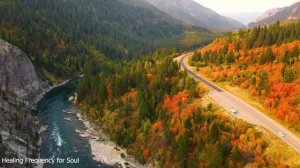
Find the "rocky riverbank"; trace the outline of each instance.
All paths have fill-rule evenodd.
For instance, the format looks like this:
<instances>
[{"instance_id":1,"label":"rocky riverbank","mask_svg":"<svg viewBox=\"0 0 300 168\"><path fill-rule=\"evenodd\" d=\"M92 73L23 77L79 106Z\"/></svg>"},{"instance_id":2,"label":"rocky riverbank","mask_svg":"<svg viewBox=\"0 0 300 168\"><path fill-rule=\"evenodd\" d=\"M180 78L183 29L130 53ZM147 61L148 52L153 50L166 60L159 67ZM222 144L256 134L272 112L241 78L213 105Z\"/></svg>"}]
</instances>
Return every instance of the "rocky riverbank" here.
<instances>
[{"instance_id":1,"label":"rocky riverbank","mask_svg":"<svg viewBox=\"0 0 300 168\"><path fill-rule=\"evenodd\" d=\"M153 166L149 165L142 165L135 160L134 158L127 154L127 150L117 146L114 142L110 141L108 136L99 128L92 124L79 112L77 112L77 116L79 120L81 120L84 124L86 128L87 129L83 131L79 130L74 130L80 134L80 136L88 138L91 146L91 151L94 156L93 159L100 162L117 167L127 168L131 167L142 168L149 168Z\"/></svg>"}]
</instances>

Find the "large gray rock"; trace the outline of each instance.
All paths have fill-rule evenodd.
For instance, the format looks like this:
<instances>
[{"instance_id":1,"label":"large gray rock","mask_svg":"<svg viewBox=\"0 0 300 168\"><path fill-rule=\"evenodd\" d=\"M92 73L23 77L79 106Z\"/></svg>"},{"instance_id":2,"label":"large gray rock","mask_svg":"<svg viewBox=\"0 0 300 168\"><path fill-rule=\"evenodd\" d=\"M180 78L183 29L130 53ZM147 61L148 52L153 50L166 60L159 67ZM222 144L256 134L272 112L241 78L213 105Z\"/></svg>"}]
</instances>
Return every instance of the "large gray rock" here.
<instances>
[{"instance_id":1,"label":"large gray rock","mask_svg":"<svg viewBox=\"0 0 300 168\"><path fill-rule=\"evenodd\" d=\"M0 39L0 86L2 93L5 93L6 97L11 101L17 103L22 102L27 105L31 103L35 100L36 96L41 93L42 89L40 84L36 73L34 67L28 57L20 50L17 47L13 46L6 42Z\"/></svg>"},{"instance_id":2,"label":"large gray rock","mask_svg":"<svg viewBox=\"0 0 300 168\"><path fill-rule=\"evenodd\" d=\"M0 157L13 158L11 157L20 158L28 157L33 158L37 157L37 146L39 123L39 119L32 117L30 110L32 106L36 104L37 100L43 95L47 89L47 82L43 82L39 78L32 63L27 56L21 50L5 41L0 39ZM0 161L0 167L24 167L24 165L14 164L3 165Z\"/></svg>"}]
</instances>

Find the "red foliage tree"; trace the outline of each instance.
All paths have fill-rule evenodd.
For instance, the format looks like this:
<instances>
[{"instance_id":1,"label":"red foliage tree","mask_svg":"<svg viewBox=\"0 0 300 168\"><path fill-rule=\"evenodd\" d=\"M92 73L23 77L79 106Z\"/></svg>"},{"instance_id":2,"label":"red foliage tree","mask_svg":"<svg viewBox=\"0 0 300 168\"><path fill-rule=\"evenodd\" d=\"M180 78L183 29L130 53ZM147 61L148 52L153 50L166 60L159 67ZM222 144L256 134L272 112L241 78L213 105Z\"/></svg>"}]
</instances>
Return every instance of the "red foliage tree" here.
<instances>
[{"instance_id":1,"label":"red foliage tree","mask_svg":"<svg viewBox=\"0 0 300 168\"><path fill-rule=\"evenodd\" d=\"M144 158L148 158L149 156L149 150L147 149L146 148L143 152L143 154Z\"/></svg>"}]
</instances>

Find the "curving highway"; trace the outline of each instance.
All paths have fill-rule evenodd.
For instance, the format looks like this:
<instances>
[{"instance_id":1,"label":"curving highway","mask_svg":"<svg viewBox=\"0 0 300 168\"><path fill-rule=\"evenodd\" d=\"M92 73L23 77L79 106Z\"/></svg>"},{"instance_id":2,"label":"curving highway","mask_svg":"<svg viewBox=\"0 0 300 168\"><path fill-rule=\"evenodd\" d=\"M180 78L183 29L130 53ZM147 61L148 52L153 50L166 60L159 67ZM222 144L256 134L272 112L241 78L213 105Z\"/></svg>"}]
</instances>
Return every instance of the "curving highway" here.
<instances>
[{"instance_id":1,"label":"curving highway","mask_svg":"<svg viewBox=\"0 0 300 168\"><path fill-rule=\"evenodd\" d=\"M192 55L194 53L188 53L179 57L179 62L181 66L187 73L206 85L212 89L208 94L211 98L224 108L228 110L232 108L236 109L238 112L235 116L248 122L254 124L261 126L265 128L283 140L300 154L300 139L297 137L290 131L266 115L251 106L237 97L230 93L222 89L211 82L203 78L195 73L187 67L185 63L187 57ZM281 131L285 136L279 134Z\"/></svg>"}]
</instances>

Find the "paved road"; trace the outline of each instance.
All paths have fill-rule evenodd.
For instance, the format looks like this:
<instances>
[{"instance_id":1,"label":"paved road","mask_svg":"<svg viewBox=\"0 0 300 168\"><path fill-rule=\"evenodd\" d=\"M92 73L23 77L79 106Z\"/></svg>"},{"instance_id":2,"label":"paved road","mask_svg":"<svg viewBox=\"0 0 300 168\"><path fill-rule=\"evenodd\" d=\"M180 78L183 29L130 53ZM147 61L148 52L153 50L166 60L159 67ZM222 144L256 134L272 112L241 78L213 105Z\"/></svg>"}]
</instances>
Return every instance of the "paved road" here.
<instances>
[{"instance_id":1,"label":"paved road","mask_svg":"<svg viewBox=\"0 0 300 168\"><path fill-rule=\"evenodd\" d=\"M194 53L188 53L180 56L179 62L183 69L185 69L189 75L190 75L202 82L208 86L213 90L207 94L215 101L224 108L228 110L232 108L236 109L238 112L235 116L248 122L254 124L259 125L265 128L280 138L293 148L300 154L300 139L294 135L294 134L266 115L249 105L237 97L230 93L222 89L211 82L201 77L190 70L185 64L186 60L185 59ZM283 137L279 136L278 132L283 132L285 136Z\"/></svg>"}]
</instances>

